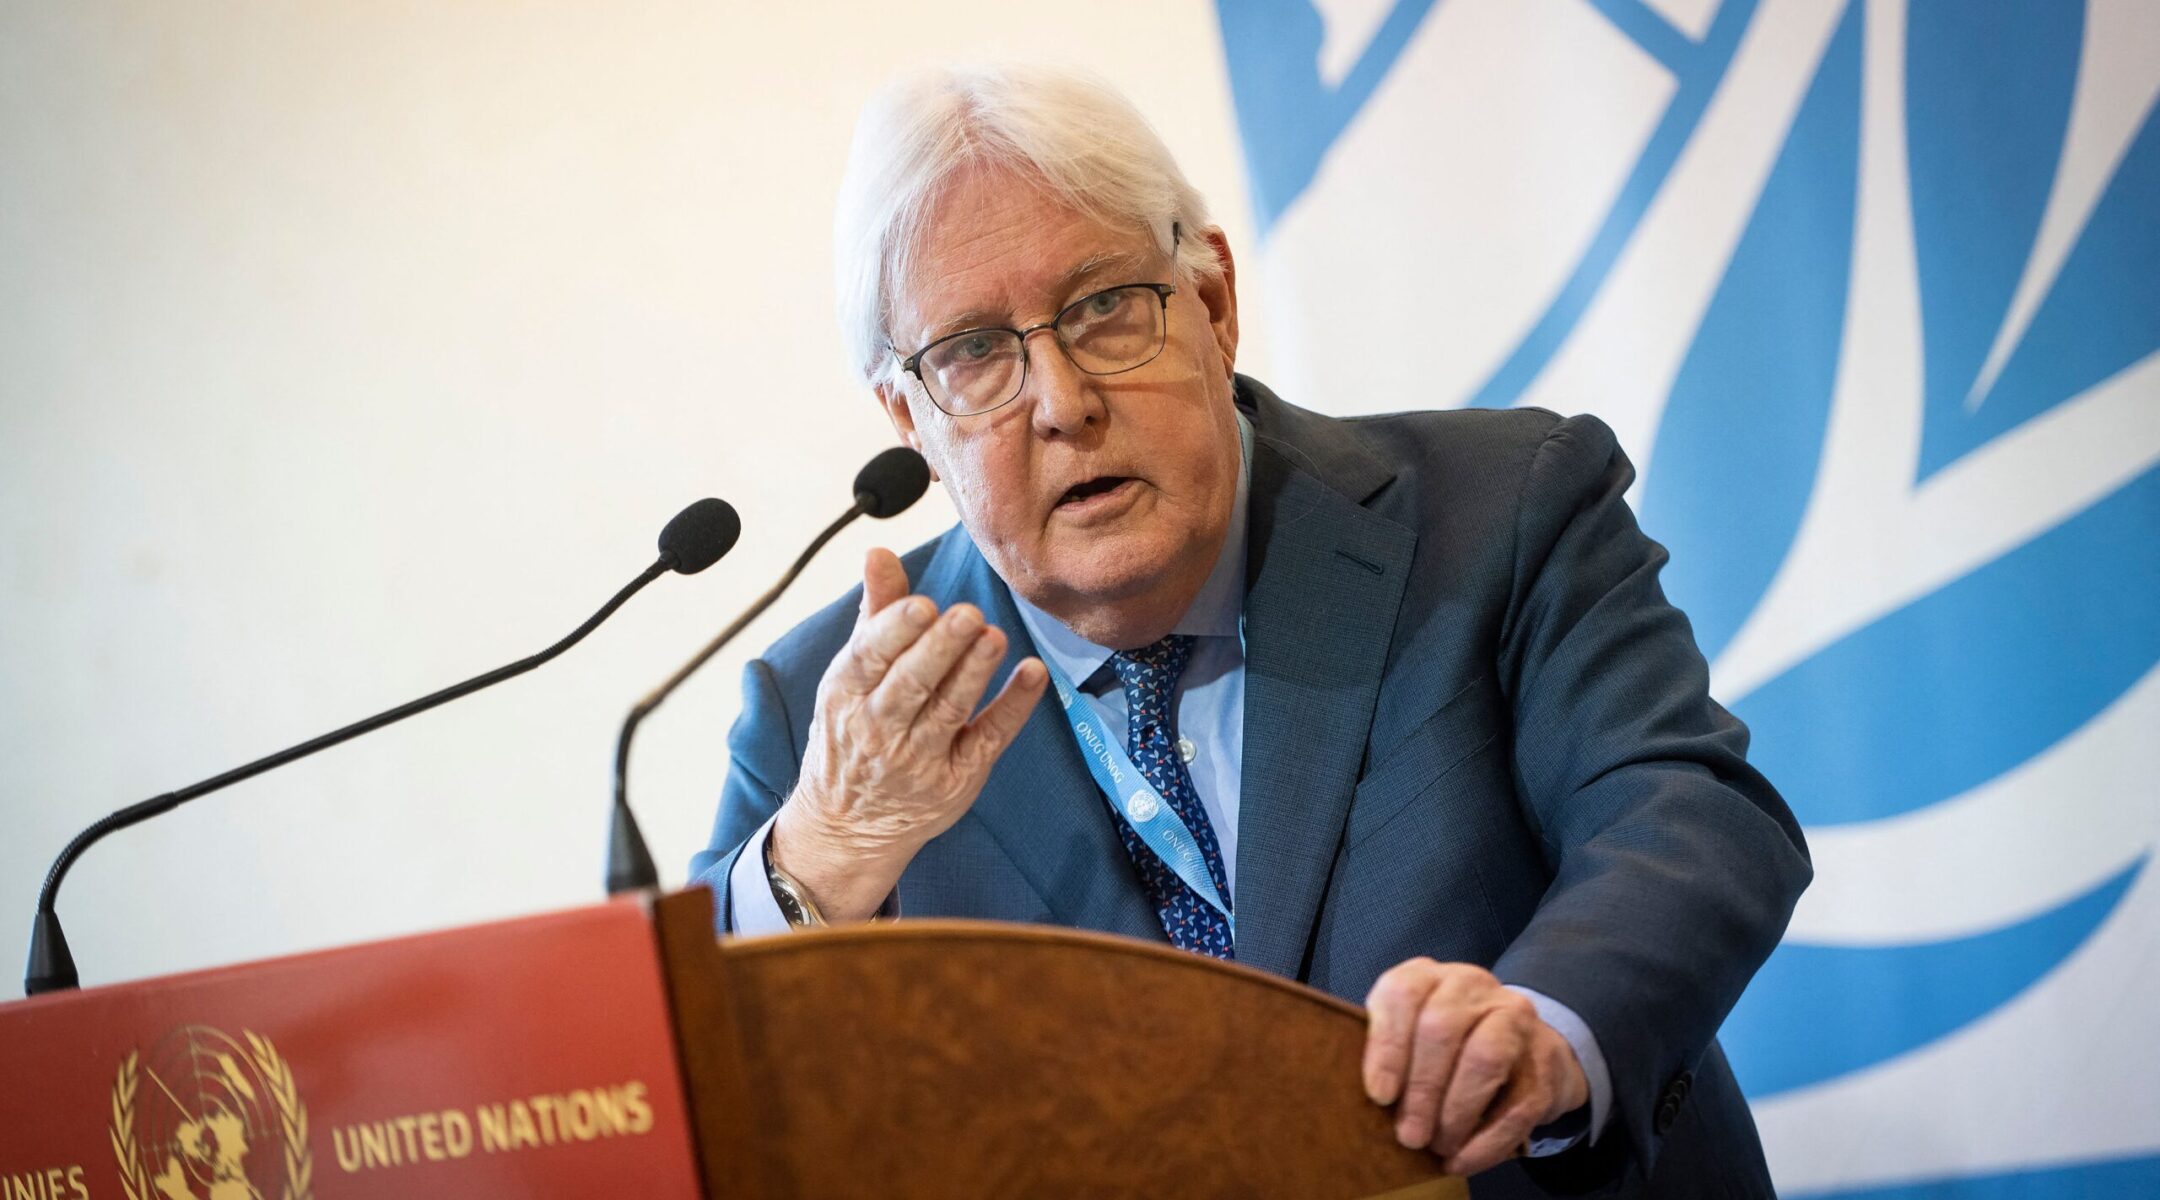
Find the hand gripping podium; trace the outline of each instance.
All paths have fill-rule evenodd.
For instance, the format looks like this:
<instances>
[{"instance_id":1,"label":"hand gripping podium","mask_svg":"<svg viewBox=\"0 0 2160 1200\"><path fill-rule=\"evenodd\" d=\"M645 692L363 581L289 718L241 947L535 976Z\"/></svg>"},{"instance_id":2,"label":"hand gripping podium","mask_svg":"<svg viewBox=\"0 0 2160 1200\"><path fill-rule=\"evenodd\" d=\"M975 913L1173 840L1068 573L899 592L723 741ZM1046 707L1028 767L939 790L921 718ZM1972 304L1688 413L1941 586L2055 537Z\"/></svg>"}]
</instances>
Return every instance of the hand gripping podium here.
<instances>
[{"instance_id":1,"label":"hand gripping podium","mask_svg":"<svg viewBox=\"0 0 2160 1200\"><path fill-rule=\"evenodd\" d=\"M681 893L0 1005L0 1196L58 1200L338 1200L345 1197L700 1197L784 1200L860 1197L1443 1198L1468 1195L1430 1156L1395 1145L1388 1113L1365 1100L1357 1078L1365 1024L1356 1008L1284 979L1130 939L1042 927L932 920L716 942L709 891Z\"/></svg>"}]
</instances>

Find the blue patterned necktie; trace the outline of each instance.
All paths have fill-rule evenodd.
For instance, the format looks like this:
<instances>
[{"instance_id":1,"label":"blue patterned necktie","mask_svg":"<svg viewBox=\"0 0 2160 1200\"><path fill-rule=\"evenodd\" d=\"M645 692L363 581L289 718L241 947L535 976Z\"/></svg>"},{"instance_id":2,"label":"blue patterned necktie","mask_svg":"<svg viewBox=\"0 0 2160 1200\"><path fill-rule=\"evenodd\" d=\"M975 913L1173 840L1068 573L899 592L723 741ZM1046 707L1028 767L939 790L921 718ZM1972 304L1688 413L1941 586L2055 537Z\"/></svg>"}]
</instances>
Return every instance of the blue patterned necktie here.
<instances>
[{"instance_id":1,"label":"blue patterned necktie","mask_svg":"<svg viewBox=\"0 0 2160 1200\"><path fill-rule=\"evenodd\" d=\"M1175 690L1196 642L1192 635L1172 635L1146 647L1114 654L1109 661L1123 685L1128 711L1127 752L1136 768L1184 822L1201 851L1218 894L1233 906L1219 843L1179 750L1175 716ZM1234 958L1231 928L1226 916L1187 885L1145 844L1127 821L1115 820L1121 839L1173 945L1226 960Z\"/></svg>"}]
</instances>

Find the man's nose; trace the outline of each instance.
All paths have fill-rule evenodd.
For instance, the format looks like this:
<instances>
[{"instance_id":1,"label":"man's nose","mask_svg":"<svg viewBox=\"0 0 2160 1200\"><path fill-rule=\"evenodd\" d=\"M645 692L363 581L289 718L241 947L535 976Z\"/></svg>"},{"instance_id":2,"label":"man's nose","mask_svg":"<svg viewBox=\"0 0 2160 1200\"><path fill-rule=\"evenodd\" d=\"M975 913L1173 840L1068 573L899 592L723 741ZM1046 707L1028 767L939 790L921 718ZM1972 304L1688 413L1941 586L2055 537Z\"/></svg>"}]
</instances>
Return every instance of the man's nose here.
<instances>
[{"instance_id":1,"label":"man's nose","mask_svg":"<svg viewBox=\"0 0 2160 1200\"><path fill-rule=\"evenodd\" d=\"M1029 357L1025 389L1031 393L1034 429L1039 436L1071 435L1107 413L1093 385L1093 377L1077 369L1052 328L1031 331L1023 340L1023 350Z\"/></svg>"}]
</instances>

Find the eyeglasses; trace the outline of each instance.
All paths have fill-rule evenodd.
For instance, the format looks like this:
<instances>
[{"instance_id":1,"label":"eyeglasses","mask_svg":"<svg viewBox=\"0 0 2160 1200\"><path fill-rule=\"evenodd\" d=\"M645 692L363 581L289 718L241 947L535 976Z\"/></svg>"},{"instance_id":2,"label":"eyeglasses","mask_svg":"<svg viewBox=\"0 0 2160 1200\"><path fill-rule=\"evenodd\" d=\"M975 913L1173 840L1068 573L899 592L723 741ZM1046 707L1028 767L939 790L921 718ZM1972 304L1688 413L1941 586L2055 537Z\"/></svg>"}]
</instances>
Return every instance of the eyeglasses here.
<instances>
[{"instance_id":1,"label":"eyeglasses","mask_svg":"<svg viewBox=\"0 0 2160 1200\"><path fill-rule=\"evenodd\" d=\"M901 369L916 376L938 408L952 416L978 415L1001 407L1017 397L1024 386L1028 366L1027 337L1048 328L1074 367L1089 375L1108 376L1136 369L1158 357L1166 341L1167 300L1177 289L1164 284L1129 284L1092 293L1063 308L1051 321L1026 328L974 328L942 337L903 359Z\"/></svg>"}]
</instances>

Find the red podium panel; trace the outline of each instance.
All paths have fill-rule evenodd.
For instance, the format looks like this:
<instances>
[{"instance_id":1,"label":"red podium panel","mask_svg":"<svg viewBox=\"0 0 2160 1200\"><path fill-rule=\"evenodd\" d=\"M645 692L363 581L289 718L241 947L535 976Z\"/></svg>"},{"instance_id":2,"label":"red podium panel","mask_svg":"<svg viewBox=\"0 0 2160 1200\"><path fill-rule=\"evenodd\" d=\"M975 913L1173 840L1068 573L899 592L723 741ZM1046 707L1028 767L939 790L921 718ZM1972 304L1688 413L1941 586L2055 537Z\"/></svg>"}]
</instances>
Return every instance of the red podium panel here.
<instances>
[{"instance_id":1,"label":"red podium panel","mask_svg":"<svg viewBox=\"0 0 2160 1200\"><path fill-rule=\"evenodd\" d=\"M556 914L0 1005L0 1196L63 1200L126 1196L133 1200L334 1200L339 1197L700 1197L655 930L642 904L627 901Z\"/></svg>"}]
</instances>

